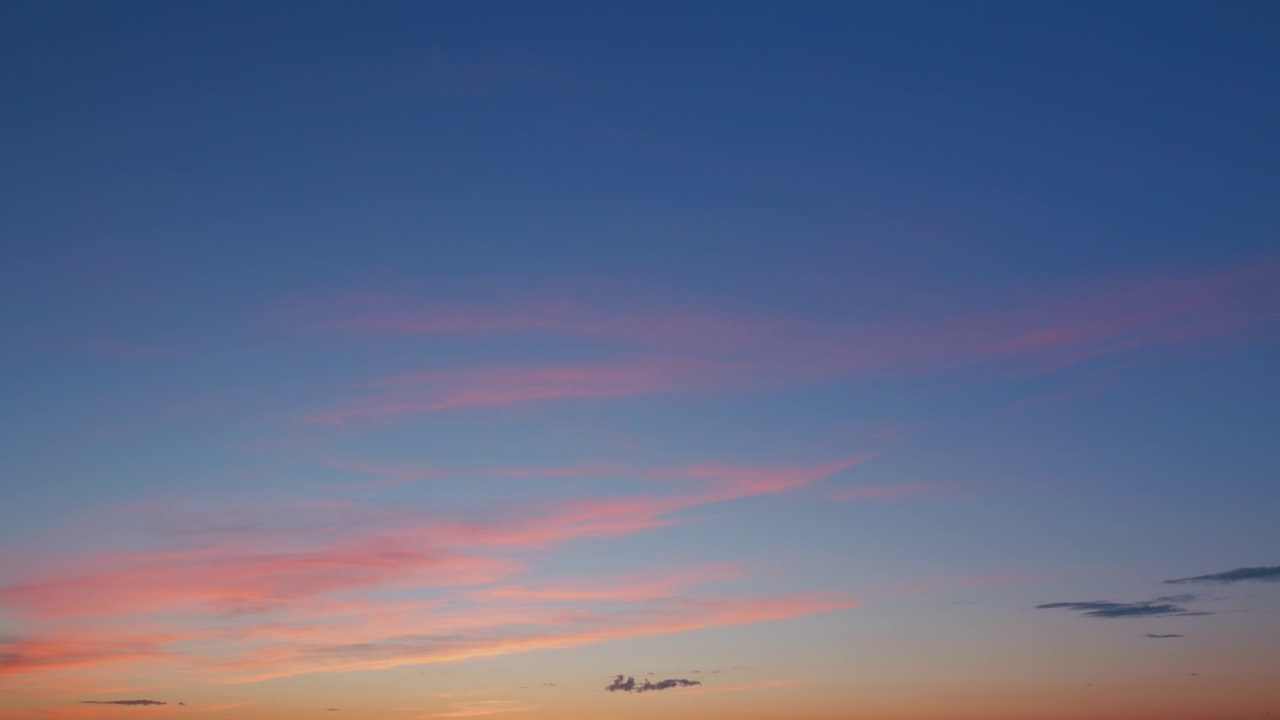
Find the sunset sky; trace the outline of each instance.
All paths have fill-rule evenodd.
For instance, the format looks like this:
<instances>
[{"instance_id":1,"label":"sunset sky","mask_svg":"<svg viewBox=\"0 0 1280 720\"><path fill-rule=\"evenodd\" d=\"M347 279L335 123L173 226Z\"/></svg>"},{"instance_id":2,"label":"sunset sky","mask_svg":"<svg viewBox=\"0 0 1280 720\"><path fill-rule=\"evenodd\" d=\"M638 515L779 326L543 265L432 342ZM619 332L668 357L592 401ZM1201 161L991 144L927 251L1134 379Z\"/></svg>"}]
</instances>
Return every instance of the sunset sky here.
<instances>
[{"instance_id":1,"label":"sunset sky","mask_svg":"<svg viewBox=\"0 0 1280 720\"><path fill-rule=\"evenodd\" d=\"M191 717L195 720L508 718L512 720L1265 720L1280 709L1280 3L426 2L0 2L0 719Z\"/></svg>"}]
</instances>

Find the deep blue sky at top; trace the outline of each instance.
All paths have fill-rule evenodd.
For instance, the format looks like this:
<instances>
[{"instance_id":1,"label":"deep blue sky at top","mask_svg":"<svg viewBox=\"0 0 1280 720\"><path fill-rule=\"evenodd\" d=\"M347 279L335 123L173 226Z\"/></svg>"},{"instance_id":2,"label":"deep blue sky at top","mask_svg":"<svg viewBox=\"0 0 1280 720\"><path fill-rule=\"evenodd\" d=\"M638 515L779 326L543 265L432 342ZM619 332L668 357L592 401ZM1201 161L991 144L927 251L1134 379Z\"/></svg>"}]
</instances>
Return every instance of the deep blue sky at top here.
<instances>
[{"instance_id":1,"label":"deep blue sky at top","mask_svg":"<svg viewBox=\"0 0 1280 720\"><path fill-rule=\"evenodd\" d=\"M16 314L38 326L50 311L98 324L137 322L133 307L163 304L175 324L220 308L250 308L284 292L397 272L411 277L590 276L643 278L718 293L786 296L804 288L823 300L822 268L839 287L853 278L960 292L1166 267L1181 268L1247 259L1275 240L1278 97L1270 88L1280 63L1275 4L799 3L8 3L0 27L0 139L6 293L27 306Z\"/></svg>"},{"instance_id":2,"label":"deep blue sky at top","mask_svg":"<svg viewBox=\"0 0 1280 720\"><path fill-rule=\"evenodd\" d=\"M856 320L1004 309L1031 297L1042 302L1104 282L1216 272L1274 255L1280 218L1279 4L821 3L4 3L0 18L0 394L8 411L0 414L0 478L18 486L0 531L12 535L69 505L127 502L159 488L252 487L288 461L246 450L244 440L288 435L287 416L331 389L428 366L422 357L312 354L288 346L298 338L264 320L285 299L384 288L445 297L588 282L643 299L669 292L790 318ZM967 385L953 377L913 378L921 392L837 382L745 402L647 400L599 425L651 438L672 459L787 460L808 442L875 424L936 428L858 476L871 484L951 480L1017 487L976 510L926 507L914 547L923 563L980 556L998 562L1055 556L1067 570L1160 556L1170 577L1272 560L1249 555L1273 534L1274 350L1146 366L1100 393L1088 369L1062 383L1041 376ZM406 433L385 443L355 434L336 454L397 460L415 451L462 465L504 461L573 462L605 456L594 435L547 450L540 416L508 428ZM816 537L853 538L844 510L816 505L788 516L785 551L801 555ZM1038 415L1005 412L1023 400L1060 395L1088 398ZM94 343L157 348L156 356L102 357ZM774 542L751 521L734 526L736 542ZM907 525L886 511L856 532ZM318 476L319 445L302 449L307 477ZM842 577L819 555L813 576ZM1113 499L1147 502L1134 512ZM1107 358L1109 373L1129 358Z\"/></svg>"}]
</instances>

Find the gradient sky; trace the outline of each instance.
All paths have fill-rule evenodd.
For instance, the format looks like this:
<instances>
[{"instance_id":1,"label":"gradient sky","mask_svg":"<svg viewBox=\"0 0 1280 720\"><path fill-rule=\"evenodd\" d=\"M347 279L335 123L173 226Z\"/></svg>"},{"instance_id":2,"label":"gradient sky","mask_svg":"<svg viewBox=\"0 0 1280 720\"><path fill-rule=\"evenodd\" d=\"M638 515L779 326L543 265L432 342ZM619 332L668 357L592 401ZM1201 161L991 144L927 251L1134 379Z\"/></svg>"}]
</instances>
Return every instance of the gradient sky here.
<instances>
[{"instance_id":1,"label":"gradient sky","mask_svg":"<svg viewBox=\"0 0 1280 720\"><path fill-rule=\"evenodd\" d=\"M1280 716L1280 351L1280 5L1273 3L78 3L0 2L0 718L423 719L434 718L752 720L1239 720Z\"/></svg>"}]
</instances>

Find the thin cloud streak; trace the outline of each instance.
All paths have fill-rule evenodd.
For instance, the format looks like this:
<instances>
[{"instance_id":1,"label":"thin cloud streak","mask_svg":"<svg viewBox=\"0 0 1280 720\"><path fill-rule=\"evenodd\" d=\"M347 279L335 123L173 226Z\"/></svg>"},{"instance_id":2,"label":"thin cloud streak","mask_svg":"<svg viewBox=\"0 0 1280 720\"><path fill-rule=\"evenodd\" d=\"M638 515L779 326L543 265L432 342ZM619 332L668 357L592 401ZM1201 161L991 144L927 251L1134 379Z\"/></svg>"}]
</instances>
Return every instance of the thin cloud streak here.
<instances>
[{"instance_id":1,"label":"thin cloud streak","mask_svg":"<svg viewBox=\"0 0 1280 720\"><path fill-rule=\"evenodd\" d=\"M1085 617L1109 619L1122 618L1172 616L1200 616L1213 614L1205 611L1191 611L1181 604L1195 600L1195 595L1180 595L1157 598L1153 600L1127 603L1106 601L1080 601L1058 602L1037 605L1036 609L1064 609L1078 612Z\"/></svg>"},{"instance_id":2,"label":"thin cloud streak","mask_svg":"<svg viewBox=\"0 0 1280 720\"><path fill-rule=\"evenodd\" d=\"M29 623L30 636L0 644L0 676L28 675L85 667L107 667L122 671L140 664L161 663L213 678L241 680L314 672L391 667L591 644L618 638L782 619L853 606L846 600L807 596L771 598L699 597L688 593L695 584L733 579L742 572L730 565L694 566L665 573L531 585L510 582L526 568L521 557L580 538L616 537L675 522L672 513L718 502L797 489L844 470L868 456L804 466L760 467L706 464L646 470L655 479L687 478L665 494L575 498L500 509L487 518L466 523L396 508L381 514L370 508L341 506L344 524L319 516L314 523L271 524L275 515L262 512L243 521L214 513L206 529L195 528L173 538L161 526L161 539L187 547L89 553L72 557L28 558L24 565L37 570L0 587L0 606ZM627 608L589 611L584 603L624 604ZM391 592L420 595L392 600Z\"/></svg>"},{"instance_id":3,"label":"thin cloud streak","mask_svg":"<svg viewBox=\"0 0 1280 720\"><path fill-rule=\"evenodd\" d=\"M495 700L455 703L451 705L452 711L430 714L426 717L458 718L465 717L475 717L533 710L539 707L535 705L519 705L518 701Z\"/></svg>"},{"instance_id":4,"label":"thin cloud streak","mask_svg":"<svg viewBox=\"0 0 1280 720\"><path fill-rule=\"evenodd\" d=\"M503 407L538 401L632 397L694 387L694 378L706 373L705 369L687 363L655 362L606 365L521 366L432 371L378 379L368 385L390 389L363 395L353 400L308 416L306 422L342 427L353 422L395 418L419 413L458 409Z\"/></svg>"},{"instance_id":5,"label":"thin cloud streak","mask_svg":"<svg viewBox=\"0 0 1280 720\"><path fill-rule=\"evenodd\" d=\"M1280 278L1280 260L1268 260L1252 266L1188 277L1159 277L1106 288L1089 288L1013 311L846 324L815 322L774 316L752 317L669 306L617 307L562 296L475 303L427 303L405 298L330 302L292 312L293 322L372 338L421 337L475 338L510 335L543 335L579 342L603 342L625 353L613 363L438 369L375 380L367 386L386 388L310 413L306 421L340 427L358 422L387 421L416 414L562 400L614 399L659 393L748 391L851 378L865 379L944 372L986 366L1007 374L1041 373L1099 357L1239 333L1246 328L1273 321L1279 307L1271 288ZM322 320L312 319L323 308Z\"/></svg>"},{"instance_id":6,"label":"thin cloud streak","mask_svg":"<svg viewBox=\"0 0 1280 720\"><path fill-rule=\"evenodd\" d=\"M1280 582L1280 566L1262 566L1260 567L1244 567L1218 573L1193 577L1168 580L1164 584L1190 584L1194 583L1213 584L1229 584L1241 582L1258 582L1275 583Z\"/></svg>"},{"instance_id":7,"label":"thin cloud streak","mask_svg":"<svg viewBox=\"0 0 1280 720\"><path fill-rule=\"evenodd\" d=\"M471 592L470 596L480 600L528 600L544 602L637 602L677 596L690 585L739 578L744 574L740 566L725 564L692 566L658 574L651 573L613 578L603 583L598 581L547 585L539 587L515 586L492 586Z\"/></svg>"}]
</instances>

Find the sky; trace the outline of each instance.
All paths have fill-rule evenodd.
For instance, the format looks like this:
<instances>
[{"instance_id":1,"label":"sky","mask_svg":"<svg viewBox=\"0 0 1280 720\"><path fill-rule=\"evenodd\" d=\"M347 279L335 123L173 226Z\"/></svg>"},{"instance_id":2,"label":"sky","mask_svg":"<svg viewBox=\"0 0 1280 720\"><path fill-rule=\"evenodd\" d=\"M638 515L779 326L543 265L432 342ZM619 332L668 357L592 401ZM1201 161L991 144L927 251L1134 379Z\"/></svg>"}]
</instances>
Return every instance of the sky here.
<instances>
[{"instance_id":1,"label":"sky","mask_svg":"<svg viewBox=\"0 0 1280 720\"><path fill-rule=\"evenodd\" d=\"M425 719L434 718L752 720L1253 720L1280 716L1280 348L1280 43L1276 3L424 2L1 2L0 14L0 718Z\"/></svg>"}]
</instances>

